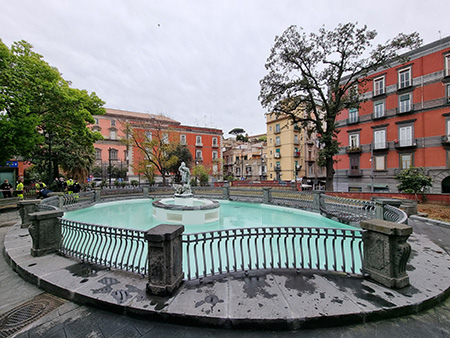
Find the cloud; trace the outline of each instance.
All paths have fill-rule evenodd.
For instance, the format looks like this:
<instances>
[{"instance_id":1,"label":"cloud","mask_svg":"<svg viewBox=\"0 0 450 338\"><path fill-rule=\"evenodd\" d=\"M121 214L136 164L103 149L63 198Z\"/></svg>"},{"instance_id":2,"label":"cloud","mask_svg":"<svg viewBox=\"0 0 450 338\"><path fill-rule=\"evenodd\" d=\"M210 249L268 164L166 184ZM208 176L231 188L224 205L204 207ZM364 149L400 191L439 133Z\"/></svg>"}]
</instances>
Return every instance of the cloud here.
<instances>
[{"instance_id":1,"label":"cloud","mask_svg":"<svg viewBox=\"0 0 450 338\"><path fill-rule=\"evenodd\" d=\"M291 0L270 1L266 0L209 0L175 1L67 0L0 0L1 39L7 44L24 39L35 46L35 51L43 55L46 61L59 69L65 79L71 81L74 87L96 92L105 101L107 107L153 113L163 113L187 125L200 125L222 129L225 135L230 130L239 126L251 134L266 132L264 111L258 101L259 81L265 74L264 64L276 35L280 35L291 23L304 28L306 32L316 32L323 24L330 30L340 23L357 21L362 25L366 24L379 32L380 43L402 32L418 31L427 43L439 39L439 29L442 36L449 35L448 26L438 27L446 22L445 11L436 11L444 4L440 0L429 0L426 7L419 0L394 2L383 0L371 4L361 1L338 2L329 0L319 2Z\"/></svg>"}]
</instances>

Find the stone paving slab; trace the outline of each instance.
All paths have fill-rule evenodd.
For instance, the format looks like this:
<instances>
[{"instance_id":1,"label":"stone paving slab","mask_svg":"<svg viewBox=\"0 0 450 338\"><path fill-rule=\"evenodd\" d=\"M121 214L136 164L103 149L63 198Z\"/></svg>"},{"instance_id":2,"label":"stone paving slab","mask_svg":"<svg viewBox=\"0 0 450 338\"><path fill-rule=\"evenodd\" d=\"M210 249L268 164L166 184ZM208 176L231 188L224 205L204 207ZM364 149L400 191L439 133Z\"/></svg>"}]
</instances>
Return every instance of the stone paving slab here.
<instances>
[{"instance_id":1,"label":"stone paving slab","mask_svg":"<svg viewBox=\"0 0 450 338\"><path fill-rule=\"evenodd\" d=\"M165 298L146 295L146 279L139 276L115 270L109 270L55 254L32 258L29 250L31 245L27 230L13 227L5 240L6 255L22 276L48 291L78 303L92 305L126 314L131 313L166 321L228 327L283 329L308 328L356 323L413 313L431 306L444 299L450 291L450 259L447 253L422 235L411 235L412 255L408 266L411 286L398 290L388 289L372 281L359 277L351 277L344 274L330 273L283 271L263 271L204 278L202 283L198 281L185 282L173 297Z\"/></svg>"}]
</instances>

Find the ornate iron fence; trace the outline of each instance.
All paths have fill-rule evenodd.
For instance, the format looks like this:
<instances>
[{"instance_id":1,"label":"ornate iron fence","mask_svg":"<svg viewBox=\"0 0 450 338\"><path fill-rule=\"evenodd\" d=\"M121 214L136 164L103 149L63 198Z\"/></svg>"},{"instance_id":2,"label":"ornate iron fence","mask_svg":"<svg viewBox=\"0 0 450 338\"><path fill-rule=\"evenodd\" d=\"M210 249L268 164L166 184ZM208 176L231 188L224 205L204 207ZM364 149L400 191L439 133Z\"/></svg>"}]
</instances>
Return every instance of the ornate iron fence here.
<instances>
[{"instance_id":1,"label":"ornate iron fence","mask_svg":"<svg viewBox=\"0 0 450 338\"><path fill-rule=\"evenodd\" d=\"M375 211L376 205L374 201L362 200L351 199L332 196L322 194L320 204L320 211L324 213L329 216L333 216L337 218L342 221L357 222L364 220L371 219L375 219Z\"/></svg>"},{"instance_id":2,"label":"ornate iron fence","mask_svg":"<svg viewBox=\"0 0 450 338\"><path fill-rule=\"evenodd\" d=\"M60 245L60 252L66 255L80 259L82 261L101 265L102 266L127 271L144 275L148 275L148 246L145 240L145 231L134 230L97 225L71 221L66 219L60 219L62 230L62 241Z\"/></svg>"},{"instance_id":3,"label":"ornate iron fence","mask_svg":"<svg viewBox=\"0 0 450 338\"><path fill-rule=\"evenodd\" d=\"M406 224L408 218L407 213L400 209L390 205L386 204L385 206L384 204L384 210L383 219L387 221L393 222L395 223Z\"/></svg>"},{"instance_id":4,"label":"ornate iron fence","mask_svg":"<svg viewBox=\"0 0 450 338\"><path fill-rule=\"evenodd\" d=\"M315 210L314 202L313 193L309 191L305 192L306 191L286 191L272 190L271 195L273 205L274 204L298 208L311 210Z\"/></svg>"},{"instance_id":5,"label":"ornate iron fence","mask_svg":"<svg viewBox=\"0 0 450 338\"><path fill-rule=\"evenodd\" d=\"M189 280L218 274L263 269L287 269L336 271L355 274L362 274L362 229L349 229L298 227L269 227L267 228L256 228L234 229L183 235L183 257L185 257L185 277Z\"/></svg>"},{"instance_id":6,"label":"ornate iron fence","mask_svg":"<svg viewBox=\"0 0 450 338\"><path fill-rule=\"evenodd\" d=\"M262 203L263 199L263 189L261 188L230 188L229 191L229 199L233 201L247 202L251 202L256 203L254 202Z\"/></svg>"}]
</instances>

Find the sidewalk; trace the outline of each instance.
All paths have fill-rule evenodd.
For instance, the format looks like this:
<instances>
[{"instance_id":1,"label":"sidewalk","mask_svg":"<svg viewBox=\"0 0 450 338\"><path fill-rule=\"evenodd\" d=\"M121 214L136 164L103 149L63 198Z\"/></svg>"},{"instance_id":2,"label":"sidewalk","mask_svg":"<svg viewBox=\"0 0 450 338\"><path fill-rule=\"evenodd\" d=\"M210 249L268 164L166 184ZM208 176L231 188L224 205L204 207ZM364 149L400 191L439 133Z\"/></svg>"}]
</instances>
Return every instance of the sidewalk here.
<instances>
[{"instance_id":1,"label":"sidewalk","mask_svg":"<svg viewBox=\"0 0 450 338\"><path fill-rule=\"evenodd\" d=\"M449 293L450 281L450 260L448 254L424 235L415 234L409 239L413 250L408 270L412 286L395 291L365 280L332 274L300 273L259 273L248 276L240 275L230 275L205 283L187 282L174 297L165 299L148 296L145 292L146 279L116 271L110 271L56 255L34 258L29 255L31 241L27 231L18 227L8 227L8 233L5 237L4 246L13 266L28 280L49 292L74 302L112 310L124 314L135 314L154 320L150 321L106 313L67 302L52 313L51 320L46 316L34 324L36 328L67 331L68 326L64 324L73 315L82 322L82 318L108 317L111 322L120 321L125 328L148 327L152 325L151 332L157 327L166 332L197 332L207 330L207 334L230 331L218 329L198 329L176 325L169 325L161 322L171 322L191 325L257 329L266 329L259 334L269 335L275 329L301 329L330 327L335 325L356 324L416 313L437 304ZM444 336L450 331L450 310L447 302L439 307L439 315L434 308L431 312L436 325L428 328L429 332L438 332ZM329 333L353 330L354 326L329 329ZM14 294L14 288L5 290L1 283L5 299L9 299L9 293ZM356 325L367 328L380 324ZM328 330L316 329L315 333L324 332ZM408 319L402 318L393 322L401 322ZM73 324L79 320L68 321ZM140 336L146 335L138 330Z\"/></svg>"}]
</instances>

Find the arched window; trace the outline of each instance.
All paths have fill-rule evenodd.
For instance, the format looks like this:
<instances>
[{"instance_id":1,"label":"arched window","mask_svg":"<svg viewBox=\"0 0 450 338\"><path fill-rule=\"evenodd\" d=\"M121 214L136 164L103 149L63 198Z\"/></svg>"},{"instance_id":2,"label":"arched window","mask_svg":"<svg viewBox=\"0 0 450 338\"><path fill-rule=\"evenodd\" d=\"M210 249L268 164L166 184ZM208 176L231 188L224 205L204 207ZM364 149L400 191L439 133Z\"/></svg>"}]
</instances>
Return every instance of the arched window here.
<instances>
[{"instance_id":1,"label":"arched window","mask_svg":"<svg viewBox=\"0 0 450 338\"><path fill-rule=\"evenodd\" d=\"M450 193L450 176L446 177L443 181L442 179L441 188L442 188L441 191L443 193Z\"/></svg>"}]
</instances>

